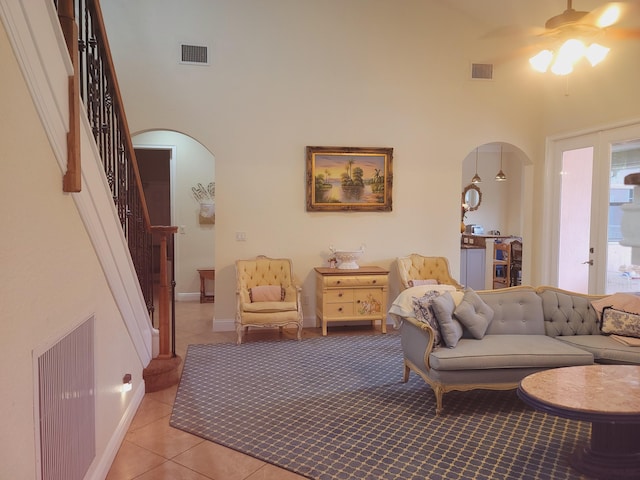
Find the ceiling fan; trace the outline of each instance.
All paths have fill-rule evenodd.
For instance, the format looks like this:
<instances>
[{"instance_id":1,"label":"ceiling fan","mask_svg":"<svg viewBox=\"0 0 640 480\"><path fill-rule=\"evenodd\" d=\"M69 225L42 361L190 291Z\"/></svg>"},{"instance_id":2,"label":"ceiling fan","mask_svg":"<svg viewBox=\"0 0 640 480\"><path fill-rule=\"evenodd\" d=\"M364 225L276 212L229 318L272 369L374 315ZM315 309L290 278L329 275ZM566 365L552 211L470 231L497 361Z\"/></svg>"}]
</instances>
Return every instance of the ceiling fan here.
<instances>
[{"instance_id":1,"label":"ceiling fan","mask_svg":"<svg viewBox=\"0 0 640 480\"><path fill-rule=\"evenodd\" d=\"M640 29L624 29L613 26L624 16L628 14L632 7L631 2L608 2L591 11L580 11L573 9L572 0L567 0L567 8L563 12L548 19L543 30L538 32L535 36L538 53L529 59L532 67L536 70L542 72L550 71L558 75L565 75L571 73L575 64L585 58L593 67L601 62L608 54L610 48L598 42L610 39L631 38L640 38Z\"/></svg>"}]
</instances>

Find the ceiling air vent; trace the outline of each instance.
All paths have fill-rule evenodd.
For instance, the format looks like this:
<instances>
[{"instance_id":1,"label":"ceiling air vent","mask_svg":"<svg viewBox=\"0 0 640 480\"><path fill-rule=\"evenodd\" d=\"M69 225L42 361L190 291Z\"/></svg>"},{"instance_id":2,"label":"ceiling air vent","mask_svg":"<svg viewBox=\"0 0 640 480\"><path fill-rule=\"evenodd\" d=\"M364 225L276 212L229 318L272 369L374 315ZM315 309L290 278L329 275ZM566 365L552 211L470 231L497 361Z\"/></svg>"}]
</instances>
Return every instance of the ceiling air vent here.
<instances>
[{"instance_id":1,"label":"ceiling air vent","mask_svg":"<svg viewBox=\"0 0 640 480\"><path fill-rule=\"evenodd\" d=\"M181 58L180 63L186 64L209 65L208 52L208 47L206 46L185 44L181 44Z\"/></svg>"},{"instance_id":2,"label":"ceiling air vent","mask_svg":"<svg viewBox=\"0 0 640 480\"><path fill-rule=\"evenodd\" d=\"M471 74L472 79L484 79L491 80L493 77L493 64L486 64L472 63Z\"/></svg>"}]
</instances>

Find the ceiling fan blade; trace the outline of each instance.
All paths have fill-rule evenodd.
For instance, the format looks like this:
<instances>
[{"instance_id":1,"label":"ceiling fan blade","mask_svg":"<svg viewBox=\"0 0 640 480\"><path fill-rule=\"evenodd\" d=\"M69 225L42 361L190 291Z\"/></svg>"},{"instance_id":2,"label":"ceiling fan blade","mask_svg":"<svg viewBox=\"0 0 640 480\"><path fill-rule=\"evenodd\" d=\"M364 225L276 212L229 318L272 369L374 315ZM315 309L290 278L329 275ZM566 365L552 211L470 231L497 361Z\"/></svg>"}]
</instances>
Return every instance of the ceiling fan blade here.
<instances>
[{"instance_id":1,"label":"ceiling fan blade","mask_svg":"<svg viewBox=\"0 0 640 480\"><path fill-rule=\"evenodd\" d=\"M505 25L494 29L488 32L480 38L488 40L495 39L512 39L516 40L521 39L526 39L542 35L546 32L546 29L541 27L527 27L510 25L512 26Z\"/></svg>"},{"instance_id":2,"label":"ceiling fan blade","mask_svg":"<svg viewBox=\"0 0 640 480\"><path fill-rule=\"evenodd\" d=\"M519 46L521 47L514 48L500 54L495 54L486 60L489 63L496 65L502 65L516 61L520 61L523 59L527 60L536 53L539 52L543 45L538 43L534 45Z\"/></svg>"},{"instance_id":3,"label":"ceiling fan blade","mask_svg":"<svg viewBox=\"0 0 640 480\"><path fill-rule=\"evenodd\" d=\"M580 19L578 23L595 26L599 28L607 28L617 23L621 18L627 14L630 8L629 4L625 2L609 2L596 8Z\"/></svg>"},{"instance_id":4,"label":"ceiling fan blade","mask_svg":"<svg viewBox=\"0 0 640 480\"><path fill-rule=\"evenodd\" d=\"M609 29L607 29L605 34L607 38L617 40L640 39L640 28L627 28L616 27Z\"/></svg>"}]
</instances>

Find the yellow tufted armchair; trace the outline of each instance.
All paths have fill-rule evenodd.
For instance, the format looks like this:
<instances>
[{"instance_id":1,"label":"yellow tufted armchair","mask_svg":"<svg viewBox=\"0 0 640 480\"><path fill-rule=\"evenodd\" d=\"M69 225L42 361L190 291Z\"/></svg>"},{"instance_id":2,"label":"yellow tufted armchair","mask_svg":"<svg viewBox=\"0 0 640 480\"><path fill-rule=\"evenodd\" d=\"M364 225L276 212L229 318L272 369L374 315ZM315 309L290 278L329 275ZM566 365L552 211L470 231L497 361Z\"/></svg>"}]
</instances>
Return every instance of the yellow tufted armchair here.
<instances>
[{"instance_id":1,"label":"yellow tufted armchair","mask_svg":"<svg viewBox=\"0 0 640 480\"><path fill-rule=\"evenodd\" d=\"M444 257L428 257L413 253L405 257L399 257L397 260L397 266L402 290L409 288L413 280L435 280L439 284L448 284L453 285L458 289L463 289L462 285L457 282L451 275L448 260Z\"/></svg>"},{"instance_id":2,"label":"yellow tufted armchair","mask_svg":"<svg viewBox=\"0 0 640 480\"><path fill-rule=\"evenodd\" d=\"M297 339L301 340L303 317L301 299L301 287L295 283L292 270L292 262L288 259L274 259L261 255L252 260L236 260L236 319L237 345L242 343L243 331L248 331L248 327L278 327L282 328L287 325L297 325Z\"/></svg>"}]
</instances>

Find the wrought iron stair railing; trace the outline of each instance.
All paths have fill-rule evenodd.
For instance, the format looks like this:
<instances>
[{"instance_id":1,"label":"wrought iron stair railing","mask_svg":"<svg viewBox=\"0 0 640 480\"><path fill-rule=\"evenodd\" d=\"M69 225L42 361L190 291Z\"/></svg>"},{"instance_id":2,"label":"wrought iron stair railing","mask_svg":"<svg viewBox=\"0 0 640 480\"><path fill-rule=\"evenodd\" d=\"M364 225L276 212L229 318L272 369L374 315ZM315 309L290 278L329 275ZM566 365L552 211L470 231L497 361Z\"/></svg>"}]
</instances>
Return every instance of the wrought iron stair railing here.
<instances>
[{"instance_id":1,"label":"wrought iron stair railing","mask_svg":"<svg viewBox=\"0 0 640 480\"><path fill-rule=\"evenodd\" d=\"M107 180L147 307L153 321L154 309L154 260L159 261L160 279L158 302L158 326L160 333L159 358L175 357L175 346L172 322L174 309L173 274L169 282L167 269L169 249L173 250L173 236L177 231L177 227L151 225L138 167L106 33L102 14L98 0L54 0L71 59L74 66L74 77L69 79L70 121L68 140L68 167L63 182L63 190L68 191L81 191L80 177L79 117L81 110L76 103L82 100L103 165ZM153 258L153 234L160 237L160 253L157 259Z\"/></svg>"}]
</instances>

